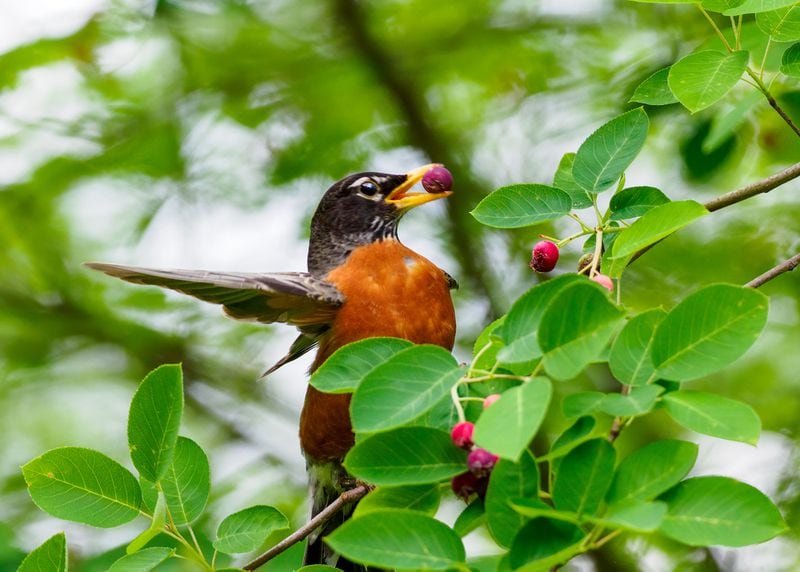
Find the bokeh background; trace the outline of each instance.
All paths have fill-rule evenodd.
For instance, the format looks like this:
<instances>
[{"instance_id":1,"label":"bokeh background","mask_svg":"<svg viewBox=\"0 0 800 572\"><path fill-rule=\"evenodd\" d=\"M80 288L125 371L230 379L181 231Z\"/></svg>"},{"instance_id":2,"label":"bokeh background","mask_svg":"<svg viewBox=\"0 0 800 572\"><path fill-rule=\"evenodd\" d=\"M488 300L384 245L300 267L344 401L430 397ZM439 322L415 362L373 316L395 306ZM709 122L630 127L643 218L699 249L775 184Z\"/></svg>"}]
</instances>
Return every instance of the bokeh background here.
<instances>
[{"instance_id":1,"label":"bokeh background","mask_svg":"<svg viewBox=\"0 0 800 572\"><path fill-rule=\"evenodd\" d=\"M275 504L299 525L306 516L304 465L295 434L308 359L259 380L260 373L283 354L295 335L290 328L237 323L223 317L219 309L170 293L125 284L84 269L81 262L98 260L151 266L253 271L304 270L309 217L324 190L339 177L360 170L402 172L431 161L444 162L456 176L455 196L414 211L401 224L400 238L457 277L458 357L467 361L477 333L539 279L527 267L530 247L541 232L563 236L575 230L565 223L510 232L482 229L467 214L484 195L505 183L550 182L559 160L602 123L632 106L626 103L638 82L703 43L713 32L695 7L642 4L620 0L524 0L439 2L419 0L0 0L0 570L14 570L24 553L58 530L67 530L73 570L104 570L145 522L105 531L58 521L37 510L25 490L19 466L50 448L67 445L91 446L128 465L125 432L128 402L143 374L162 362L183 362L188 403L183 432L206 448L212 463L213 497L198 530L209 535L224 515L251 504ZM566 570L790 571L800 569L800 324L800 273L776 279L762 289L771 297L770 324L761 339L736 365L691 385L746 401L759 411L765 430L758 448L685 434L660 412L634 424L618 442L624 452L656 437L680 435L701 444L697 474L725 474L756 485L777 501L793 531L777 540L751 548L702 550L630 535L568 565ZM632 266L622 283L622 302L635 310L673 303L702 285L716 281L743 283L800 250L800 184L796 182L714 214L659 245ZM742 83L722 104L693 116L677 105L647 109L653 123L646 148L627 174L628 185L656 185L671 197L703 201L768 175L800 159L800 143L764 101L712 152L702 148L713 120L752 91ZM607 371L597 368L557 388L561 395L584 389L614 387ZM788 86L779 100L800 120L800 86ZM493 547L478 532L467 539L471 555L492 553ZM572 271L582 249L572 244L558 271ZM555 410L544 428L549 439L566 425ZM442 519L452 520L460 507L453 500L442 508ZM269 568L291 570L297 550Z\"/></svg>"}]
</instances>

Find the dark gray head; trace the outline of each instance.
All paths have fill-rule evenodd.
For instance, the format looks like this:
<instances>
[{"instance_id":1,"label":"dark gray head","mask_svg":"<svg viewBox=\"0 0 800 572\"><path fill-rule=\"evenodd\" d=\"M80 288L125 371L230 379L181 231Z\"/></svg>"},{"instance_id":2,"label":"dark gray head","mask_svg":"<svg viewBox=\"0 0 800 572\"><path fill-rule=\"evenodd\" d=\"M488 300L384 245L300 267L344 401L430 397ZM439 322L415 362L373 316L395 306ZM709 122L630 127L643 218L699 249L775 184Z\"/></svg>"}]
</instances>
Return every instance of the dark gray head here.
<instances>
[{"instance_id":1,"label":"dark gray head","mask_svg":"<svg viewBox=\"0 0 800 572\"><path fill-rule=\"evenodd\" d=\"M401 175L372 172L359 173L348 176L332 185L322 198L311 221L311 234L308 253L308 270L313 276L324 277L331 270L343 263L355 248L389 238L396 238L398 220L411 208L449 195L449 192L432 194L406 192L421 179L425 173L436 165L431 164Z\"/></svg>"}]
</instances>

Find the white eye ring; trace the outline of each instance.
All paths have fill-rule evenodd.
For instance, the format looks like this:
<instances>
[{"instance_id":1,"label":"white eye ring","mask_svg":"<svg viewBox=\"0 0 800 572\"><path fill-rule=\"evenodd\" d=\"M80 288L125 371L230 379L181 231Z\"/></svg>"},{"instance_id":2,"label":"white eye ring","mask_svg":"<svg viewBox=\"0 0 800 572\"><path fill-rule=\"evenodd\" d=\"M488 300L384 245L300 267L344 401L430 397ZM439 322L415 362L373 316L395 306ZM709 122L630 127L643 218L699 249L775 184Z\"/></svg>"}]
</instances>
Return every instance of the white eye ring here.
<instances>
[{"instance_id":1,"label":"white eye ring","mask_svg":"<svg viewBox=\"0 0 800 572\"><path fill-rule=\"evenodd\" d=\"M355 182L352 186L358 189L357 194L362 197L374 201L378 201L382 198L379 185L373 180L368 178L365 178Z\"/></svg>"}]
</instances>

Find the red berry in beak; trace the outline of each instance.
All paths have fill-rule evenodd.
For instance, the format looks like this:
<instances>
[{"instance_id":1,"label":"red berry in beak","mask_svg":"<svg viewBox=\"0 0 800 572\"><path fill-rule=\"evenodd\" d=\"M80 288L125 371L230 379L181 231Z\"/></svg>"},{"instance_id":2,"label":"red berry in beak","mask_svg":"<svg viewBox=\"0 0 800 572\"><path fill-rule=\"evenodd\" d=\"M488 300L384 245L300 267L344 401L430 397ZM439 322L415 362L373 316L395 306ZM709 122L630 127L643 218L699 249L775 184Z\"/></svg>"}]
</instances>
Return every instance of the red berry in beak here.
<instances>
[{"instance_id":1,"label":"red berry in beak","mask_svg":"<svg viewBox=\"0 0 800 572\"><path fill-rule=\"evenodd\" d=\"M530 267L537 272L549 272L554 269L559 257L559 250L555 243L548 241L539 241L534 247L532 251L532 255Z\"/></svg>"},{"instance_id":2,"label":"red berry in beak","mask_svg":"<svg viewBox=\"0 0 800 572\"><path fill-rule=\"evenodd\" d=\"M442 166L436 166L427 171L423 177L421 182L424 189L429 193L440 193L450 191L453 183L453 178L449 170Z\"/></svg>"},{"instance_id":3,"label":"red berry in beak","mask_svg":"<svg viewBox=\"0 0 800 572\"><path fill-rule=\"evenodd\" d=\"M453 428L451 432L451 438L453 442L457 447L469 450L473 444L472 437L474 429L474 424L466 421L457 423Z\"/></svg>"},{"instance_id":4,"label":"red berry in beak","mask_svg":"<svg viewBox=\"0 0 800 572\"><path fill-rule=\"evenodd\" d=\"M482 448L475 448L469 454L467 460L468 467L471 473L472 473L479 477L483 477L488 476L494 466L499 458L495 455Z\"/></svg>"}]
</instances>

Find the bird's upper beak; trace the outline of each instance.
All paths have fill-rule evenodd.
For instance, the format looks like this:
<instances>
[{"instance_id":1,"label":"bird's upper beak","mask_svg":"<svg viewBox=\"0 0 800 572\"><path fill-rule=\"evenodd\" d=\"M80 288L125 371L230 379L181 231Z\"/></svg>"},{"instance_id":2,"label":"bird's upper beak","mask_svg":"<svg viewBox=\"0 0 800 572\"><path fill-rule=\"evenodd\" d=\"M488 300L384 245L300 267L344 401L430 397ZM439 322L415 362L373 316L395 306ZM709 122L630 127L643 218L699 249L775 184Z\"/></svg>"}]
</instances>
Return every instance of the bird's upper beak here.
<instances>
[{"instance_id":1,"label":"bird's upper beak","mask_svg":"<svg viewBox=\"0 0 800 572\"><path fill-rule=\"evenodd\" d=\"M417 192L413 193L407 192L410 189L423 178L428 171L433 168L443 166L440 164L428 164L406 173L406 180L391 191L384 201L395 206L399 209L409 209L420 205L429 202L450 196L453 192L449 191L439 193Z\"/></svg>"}]
</instances>

